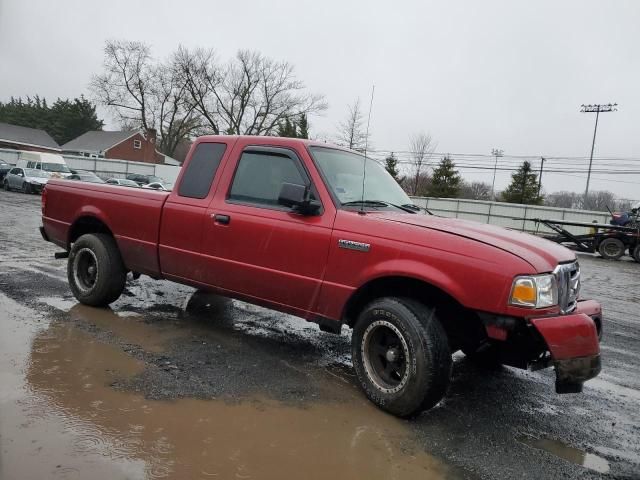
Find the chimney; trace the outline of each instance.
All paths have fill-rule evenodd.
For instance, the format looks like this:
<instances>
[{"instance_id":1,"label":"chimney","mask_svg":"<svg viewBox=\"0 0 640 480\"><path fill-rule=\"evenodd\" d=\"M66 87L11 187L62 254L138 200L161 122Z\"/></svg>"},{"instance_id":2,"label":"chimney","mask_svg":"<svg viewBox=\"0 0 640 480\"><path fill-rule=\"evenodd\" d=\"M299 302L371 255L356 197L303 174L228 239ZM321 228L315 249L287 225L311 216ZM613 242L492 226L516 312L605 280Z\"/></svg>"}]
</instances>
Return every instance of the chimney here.
<instances>
[{"instance_id":1,"label":"chimney","mask_svg":"<svg viewBox=\"0 0 640 480\"><path fill-rule=\"evenodd\" d=\"M146 132L146 136L148 141L153 144L155 149L157 133L156 129L152 128L148 128Z\"/></svg>"}]
</instances>

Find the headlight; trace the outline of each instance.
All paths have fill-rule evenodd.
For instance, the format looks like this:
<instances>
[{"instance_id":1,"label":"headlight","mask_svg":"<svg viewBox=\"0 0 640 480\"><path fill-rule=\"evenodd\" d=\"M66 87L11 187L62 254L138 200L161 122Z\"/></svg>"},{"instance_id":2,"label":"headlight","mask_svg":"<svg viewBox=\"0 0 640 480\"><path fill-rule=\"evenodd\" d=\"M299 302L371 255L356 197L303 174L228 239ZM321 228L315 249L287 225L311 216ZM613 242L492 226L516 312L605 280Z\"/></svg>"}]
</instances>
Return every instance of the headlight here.
<instances>
[{"instance_id":1,"label":"headlight","mask_svg":"<svg viewBox=\"0 0 640 480\"><path fill-rule=\"evenodd\" d=\"M527 276L523 276L515 278L513 283L509 302L511 305L535 308L542 308L558 305L558 288L556 278L553 274L544 274L546 275Z\"/></svg>"}]
</instances>

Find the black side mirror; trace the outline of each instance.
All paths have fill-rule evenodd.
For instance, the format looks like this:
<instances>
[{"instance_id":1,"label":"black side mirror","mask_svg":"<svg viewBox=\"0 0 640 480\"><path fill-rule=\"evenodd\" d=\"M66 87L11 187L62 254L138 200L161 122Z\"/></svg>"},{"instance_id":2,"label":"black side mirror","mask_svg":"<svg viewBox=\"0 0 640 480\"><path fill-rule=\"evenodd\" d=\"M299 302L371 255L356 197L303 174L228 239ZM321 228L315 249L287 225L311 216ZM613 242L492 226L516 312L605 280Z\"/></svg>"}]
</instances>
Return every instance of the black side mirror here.
<instances>
[{"instance_id":1,"label":"black side mirror","mask_svg":"<svg viewBox=\"0 0 640 480\"><path fill-rule=\"evenodd\" d=\"M282 185L278 200L279 204L295 210L304 215L316 215L320 209L320 203L310 199L310 190L308 186L284 182Z\"/></svg>"}]
</instances>

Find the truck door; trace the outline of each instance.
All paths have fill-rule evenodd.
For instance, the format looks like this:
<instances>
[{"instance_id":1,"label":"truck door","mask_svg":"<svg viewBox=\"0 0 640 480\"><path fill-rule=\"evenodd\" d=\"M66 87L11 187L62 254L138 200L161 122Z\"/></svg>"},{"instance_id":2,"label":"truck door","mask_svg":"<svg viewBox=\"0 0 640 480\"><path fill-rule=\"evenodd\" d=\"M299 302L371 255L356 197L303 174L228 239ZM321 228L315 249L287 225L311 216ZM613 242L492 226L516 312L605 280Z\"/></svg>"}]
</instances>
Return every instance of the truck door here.
<instances>
[{"instance_id":1,"label":"truck door","mask_svg":"<svg viewBox=\"0 0 640 480\"><path fill-rule=\"evenodd\" d=\"M207 260L206 278L208 283L258 302L284 309L303 316L314 310L323 278L330 245L331 233L336 211L325 190L320 197L317 187L324 189L306 151L297 152L288 148L250 145L248 139L238 142L227 165L219 188L209 208L204 233L203 250ZM277 203L284 182L308 186L323 206L317 214L305 216ZM312 181L311 169L316 180Z\"/></svg>"},{"instance_id":2,"label":"truck door","mask_svg":"<svg viewBox=\"0 0 640 480\"><path fill-rule=\"evenodd\" d=\"M176 183L176 188L168 198L163 207L159 239L159 258L161 271L164 276L188 283L201 283L206 281L205 269L201 257L201 246L206 210L212 199L220 174L220 166L232 145L224 142L211 142L206 140L195 144L188 163Z\"/></svg>"}]
</instances>

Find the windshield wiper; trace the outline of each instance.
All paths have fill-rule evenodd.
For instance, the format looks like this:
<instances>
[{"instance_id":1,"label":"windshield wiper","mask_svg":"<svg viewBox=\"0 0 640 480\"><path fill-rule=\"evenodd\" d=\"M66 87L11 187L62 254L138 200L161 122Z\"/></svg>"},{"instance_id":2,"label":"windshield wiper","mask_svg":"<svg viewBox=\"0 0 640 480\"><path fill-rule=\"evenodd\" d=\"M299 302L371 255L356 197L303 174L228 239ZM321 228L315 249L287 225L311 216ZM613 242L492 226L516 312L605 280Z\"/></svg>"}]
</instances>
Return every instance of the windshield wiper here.
<instances>
[{"instance_id":1,"label":"windshield wiper","mask_svg":"<svg viewBox=\"0 0 640 480\"><path fill-rule=\"evenodd\" d=\"M342 203L343 206L356 205L363 205L383 207L393 207L409 213L415 214L417 211L405 205L397 205L386 201L376 200L356 200ZM419 209L419 207L415 206L414 207Z\"/></svg>"},{"instance_id":2,"label":"windshield wiper","mask_svg":"<svg viewBox=\"0 0 640 480\"><path fill-rule=\"evenodd\" d=\"M417 205L413 204L403 204L402 207L404 207L408 209L410 209L416 212L423 211L427 212L430 215L434 215L430 210L425 207L421 207Z\"/></svg>"}]
</instances>

